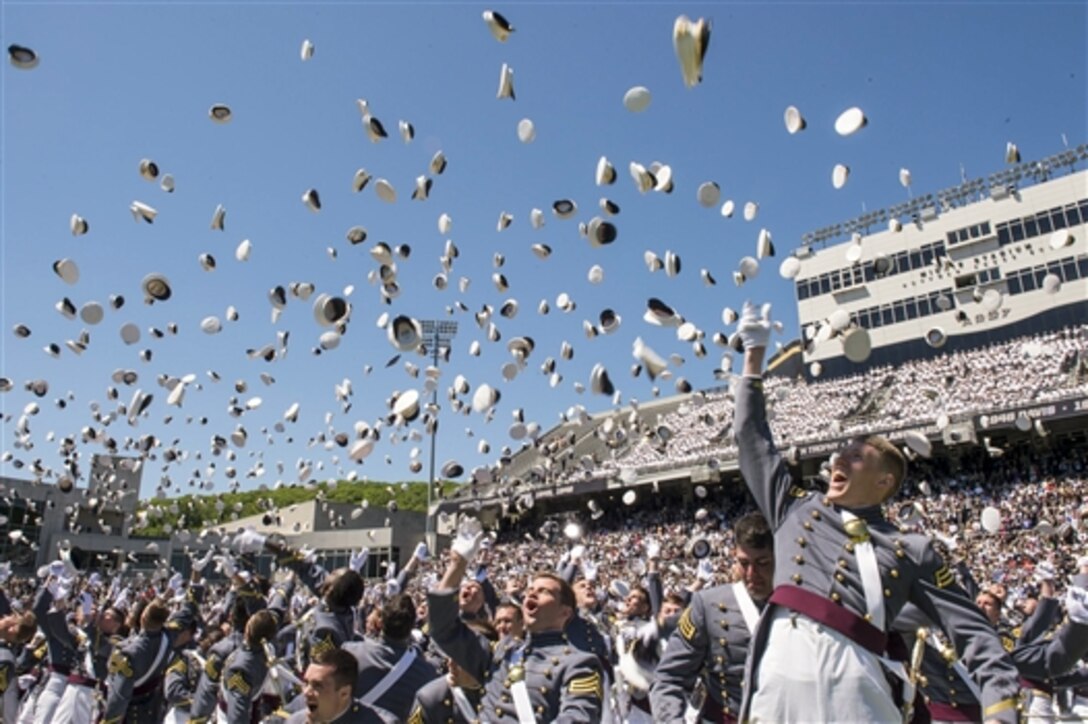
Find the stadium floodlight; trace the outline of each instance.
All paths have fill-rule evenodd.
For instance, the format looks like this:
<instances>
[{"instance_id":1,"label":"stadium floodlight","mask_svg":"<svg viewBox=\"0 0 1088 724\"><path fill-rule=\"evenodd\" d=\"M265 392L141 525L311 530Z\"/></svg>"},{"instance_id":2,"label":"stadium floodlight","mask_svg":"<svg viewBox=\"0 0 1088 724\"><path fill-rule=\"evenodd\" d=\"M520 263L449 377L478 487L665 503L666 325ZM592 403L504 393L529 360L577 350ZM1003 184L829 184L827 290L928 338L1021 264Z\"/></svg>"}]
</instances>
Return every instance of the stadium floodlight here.
<instances>
[{"instance_id":1,"label":"stadium floodlight","mask_svg":"<svg viewBox=\"0 0 1088 724\"><path fill-rule=\"evenodd\" d=\"M441 356L448 361L452 341L458 330L458 322L445 320L421 320L422 350L424 354L430 353L433 364L437 369ZM426 532L428 539L428 546L432 545L430 538L434 532L434 518L431 509L434 495L436 442L439 427L436 419L431 432L431 440L427 497ZM437 380L432 395L432 414L437 416L438 406L438 387Z\"/></svg>"}]
</instances>

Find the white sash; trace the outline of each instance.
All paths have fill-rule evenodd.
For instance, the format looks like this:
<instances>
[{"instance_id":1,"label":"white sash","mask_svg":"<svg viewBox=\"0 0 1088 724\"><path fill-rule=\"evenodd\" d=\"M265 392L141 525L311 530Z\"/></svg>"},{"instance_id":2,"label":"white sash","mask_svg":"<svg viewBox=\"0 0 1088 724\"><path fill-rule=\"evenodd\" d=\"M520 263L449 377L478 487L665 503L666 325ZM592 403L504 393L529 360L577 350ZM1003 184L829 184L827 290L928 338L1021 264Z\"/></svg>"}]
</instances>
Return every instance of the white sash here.
<instances>
[{"instance_id":1,"label":"white sash","mask_svg":"<svg viewBox=\"0 0 1088 724\"><path fill-rule=\"evenodd\" d=\"M519 724L536 724L536 720L532 705L525 680L524 679L512 684L511 689Z\"/></svg>"},{"instance_id":2,"label":"white sash","mask_svg":"<svg viewBox=\"0 0 1088 724\"><path fill-rule=\"evenodd\" d=\"M451 686L451 690L454 701L462 717L468 722L470 722L476 719L477 713L469 701L462 688L458 686Z\"/></svg>"},{"instance_id":3,"label":"white sash","mask_svg":"<svg viewBox=\"0 0 1088 724\"><path fill-rule=\"evenodd\" d=\"M733 590L750 635L754 636L760 616L760 612L755 605L743 581L738 581L732 584Z\"/></svg>"},{"instance_id":4,"label":"white sash","mask_svg":"<svg viewBox=\"0 0 1088 724\"><path fill-rule=\"evenodd\" d=\"M401 657L393 668L369 691L362 697L362 701L369 705L374 705L381 696L398 681L410 666L416 657L416 653L414 649L409 648Z\"/></svg>"},{"instance_id":5,"label":"white sash","mask_svg":"<svg viewBox=\"0 0 1088 724\"><path fill-rule=\"evenodd\" d=\"M161 635L161 642L159 651L153 664L133 685L133 689L141 686L152 678L158 670L169 650L169 645L170 641L169 636L163 633Z\"/></svg>"},{"instance_id":6,"label":"white sash","mask_svg":"<svg viewBox=\"0 0 1088 724\"><path fill-rule=\"evenodd\" d=\"M875 550L870 539L862 542L854 542L861 580L869 614L873 625L881 631L885 631L885 607L880 573ZM858 518L851 512L845 509L841 511L844 524L848 524Z\"/></svg>"}]
</instances>

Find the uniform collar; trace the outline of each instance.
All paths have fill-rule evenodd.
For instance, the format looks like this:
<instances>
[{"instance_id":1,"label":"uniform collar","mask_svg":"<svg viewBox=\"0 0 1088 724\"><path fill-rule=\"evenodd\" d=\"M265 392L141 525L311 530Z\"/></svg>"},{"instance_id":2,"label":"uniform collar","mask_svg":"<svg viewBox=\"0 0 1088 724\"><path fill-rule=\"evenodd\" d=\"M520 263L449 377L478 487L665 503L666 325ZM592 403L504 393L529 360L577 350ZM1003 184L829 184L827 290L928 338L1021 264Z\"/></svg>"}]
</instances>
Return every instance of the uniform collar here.
<instances>
[{"instance_id":1,"label":"uniform collar","mask_svg":"<svg viewBox=\"0 0 1088 724\"><path fill-rule=\"evenodd\" d=\"M567 644L567 639L566 634L561 630L550 631L534 633L530 632L526 633L525 644L528 647L536 647L559 644Z\"/></svg>"}]
</instances>

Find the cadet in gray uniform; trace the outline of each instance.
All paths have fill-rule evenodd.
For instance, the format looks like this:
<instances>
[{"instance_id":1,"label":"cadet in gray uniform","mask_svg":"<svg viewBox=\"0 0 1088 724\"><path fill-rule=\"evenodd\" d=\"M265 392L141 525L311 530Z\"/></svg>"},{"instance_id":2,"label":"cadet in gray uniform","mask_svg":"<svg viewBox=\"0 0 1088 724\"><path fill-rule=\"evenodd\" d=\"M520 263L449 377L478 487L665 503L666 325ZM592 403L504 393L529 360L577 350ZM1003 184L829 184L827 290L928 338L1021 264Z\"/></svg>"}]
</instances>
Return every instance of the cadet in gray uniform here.
<instances>
[{"instance_id":1,"label":"cadet in gray uniform","mask_svg":"<svg viewBox=\"0 0 1088 724\"><path fill-rule=\"evenodd\" d=\"M305 711L297 712L288 718L287 724L393 724L400 721L388 713L353 699L352 692L358 675L357 662L354 656L340 649L331 649L316 654L305 672L303 692L307 707Z\"/></svg>"},{"instance_id":2,"label":"cadet in gray uniform","mask_svg":"<svg viewBox=\"0 0 1088 724\"><path fill-rule=\"evenodd\" d=\"M203 589L198 586L192 586L181 611L168 621L169 611L164 604L156 600L148 604L141 615L141 632L114 648L108 665L107 694L102 724L160 724L166 711L161 681L172 649L181 642L180 637L189 633L188 627L180 624L177 617L195 618Z\"/></svg>"},{"instance_id":3,"label":"cadet in gray uniform","mask_svg":"<svg viewBox=\"0 0 1088 724\"><path fill-rule=\"evenodd\" d=\"M697 592L681 616L676 635L672 636L656 669L650 695L656 722L683 722L688 706L688 693L694 691L697 679L702 681L705 699L698 715L703 722L736 723L742 702L744 671L751 634L773 589L775 564L773 536L762 514L752 513L740 519L734 527L736 546L734 569L736 583L719 586Z\"/></svg>"},{"instance_id":4,"label":"cadet in gray uniform","mask_svg":"<svg viewBox=\"0 0 1088 724\"><path fill-rule=\"evenodd\" d=\"M4 606L9 612L0 618L0 724L15 724L19 711L19 695L16 668L17 658L16 649L25 645L31 641L37 629L36 618L32 612L18 613L11 613L5 596L0 592Z\"/></svg>"},{"instance_id":5,"label":"cadet in gray uniform","mask_svg":"<svg viewBox=\"0 0 1088 724\"><path fill-rule=\"evenodd\" d=\"M247 606L251 598L236 598L229 609L231 632L211 646L205 659L204 669L201 673L192 701L190 723L195 724L203 724L213 719L223 670L224 663L231 653L242 645L244 638L244 629L252 613Z\"/></svg>"},{"instance_id":6,"label":"cadet in gray uniform","mask_svg":"<svg viewBox=\"0 0 1088 724\"><path fill-rule=\"evenodd\" d=\"M995 640L987 621L963 592L927 537L902 533L884 518L880 505L897 492L905 473L905 461L895 445L875 436L852 443L834 458L828 493L822 496L793 486L789 470L776 450L767 421L761 376L764 354L771 328L768 304L761 313L747 303L737 330L745 350L744 377L737 382L734 421L740 468L749 488L775 534L776 586L753 642L746 714L753 722L797 720L888 721L902 719L883 669L907 678L902 666L881 661L888 647L888 629L908 600L941 625L981 685L983 716L987 720L1016 722L1018 685L1015 668Z\"/></svg>"},{"instance_id":7,"label":"cadet in gray uniform","mask_svg":"<svg viewBox=\"0 0 1088 724\"><path fill-rule=\"evenodd\" d=\"M604 693L601 665L598 659L571 646L563 631L576 606L573 592L568 584L558 576L546 574L535 577L525 595L522 608L528 634L525 641L503 640L494 646L485 638L470 630L459 616L456 594L467 565L483 535L466 528L454 540L449 564L439 585L429 593L428 610L431 633L437 645L473 677L484 684L482 720L490 722L516 722L534 719L539 722L591 722L600 720Z\"/></svg>"},{"instance_id":8,"label":"cadet in gray uniform","mask_svg":"<svg viewBox=\"0 0 1088 724\"><path fill-rule=\"evenodd\" d=\"M381 609L382 631L379 638L369 637L362 641L348 642L340 647L357 658L358 676L355 691L355 696L394 715L400 720L406 719L411 711L414 694L425 684L437 678L439 673L412 644L411 634L416 620L415 604L407 593L391 597Z\"/></svg>"},{"instance_id":9,"label":"cadet in gray uniform","mask_svg":"<svg viewBox=\"0 0 1088 724\"><path fill-rule=\"evenodd\" d=\"M415 697L411 712L407 719L407 724L475 724L480 722L480 710L482 705L483 689L481 684L451 659L446 659L447 675L435 679L420 688ZM493 643L499 641L500 637L496 628L485 621L465 622L474 631Z\"/></svg>"},{"instance_id":10,"label":"cadet in gray uniform","mask_svg":"<svg viewBox=\"0 0 1088 724\"><path fill-rule=\"evenodd\" d=\"M247 621L243 644L229 655L224 663L221 679L218 705L229 724L244 724L261 719L259 712L255 711L269 668L263 644L273 641L276 632L277 620L274 614L266 610L257 612Z\"/></svg>"}]
</instances>

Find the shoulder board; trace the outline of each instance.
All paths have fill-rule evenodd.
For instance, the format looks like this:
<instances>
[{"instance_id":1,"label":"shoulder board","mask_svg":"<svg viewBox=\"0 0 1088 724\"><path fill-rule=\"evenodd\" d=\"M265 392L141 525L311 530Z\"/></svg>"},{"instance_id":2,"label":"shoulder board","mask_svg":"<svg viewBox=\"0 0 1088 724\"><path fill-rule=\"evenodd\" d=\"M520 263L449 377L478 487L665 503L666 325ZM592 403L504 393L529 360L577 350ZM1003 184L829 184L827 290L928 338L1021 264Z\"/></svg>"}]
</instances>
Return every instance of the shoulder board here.
<instances>
[{"instance_id":1,"label":"shoulder board","mask_svg":"<svg viewBox=\"0 0 1088 724\"><path fill-rule=\"evenodd\" d=\"M603 700L603 687L601 677L599 673L595 672L588 675L572 679L569 686L569 693L580 695L591 694Z\"/></svg>"},{"instance_id":2,"label":"shoulder board","mask_svg":"<svg viewBox=\"0 0 1088 724\"><path fill-rule=\"evenodd\" d=\"M802 498L810 495L811 491L806 490L800 486L794 485L789 488L788 493L791 497L798 498Z\"/></svg>"},{"instance_id":3,"label":"shoulder board","mask_svg":"<svg viewBox=\"0 0 1088 724\"><path fill-rule=\"evenodd\" d=\"M187 674L187 659L183 656L181 656L166 668L166 674L177 673L183 675Z\"/></svg>"},{"instance_id":4,"label":"shoulder board","mask_svg":"<svg viewBox=\"0 0 1088 724\"><path fill-rule=\"evenodd\" d=\"M242 671L236 670L226 679L226 687L228 691L234 691L244 696L249 694L251 689L250 685Z\"/></svg>"},{"instance_id":5,"label":"shoulder board","mask_svg":"<svg viewBox=\"0 0 1088 724\"><path fill-rule=\"evenodd\" d=\"M311 647L311 659L326 651L330 651L336 647L331 634L328 633L314 641Z\"/></svg>"},{"instance_id":6,"label":"shoulder board","mask_svg":"<svg viewBox=\"0 0 1088 724\"><path fill-rule=\"evenodd\" d=\"M131 661L128 655L120 649L115 649L111 654L108 664L108 672L112 675L118 674L126 678L133 678L133 671L131 665Z\"/></svg>"}]
</instances>

